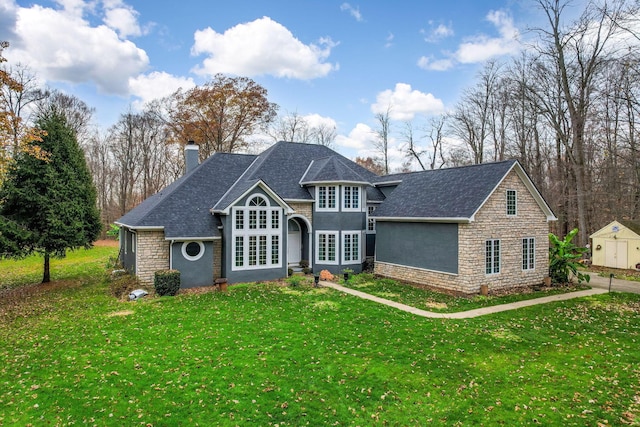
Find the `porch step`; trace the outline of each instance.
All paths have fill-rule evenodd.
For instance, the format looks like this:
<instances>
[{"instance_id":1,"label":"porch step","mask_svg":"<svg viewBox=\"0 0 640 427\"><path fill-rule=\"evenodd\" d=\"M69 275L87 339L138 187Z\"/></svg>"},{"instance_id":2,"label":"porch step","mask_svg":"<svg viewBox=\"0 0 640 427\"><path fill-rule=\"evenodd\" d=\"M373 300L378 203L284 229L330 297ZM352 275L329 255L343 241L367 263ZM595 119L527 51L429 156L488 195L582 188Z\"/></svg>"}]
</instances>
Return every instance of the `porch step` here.
<instances>
[{"instance_id":1,"label":"porch step","mask_svg":"<svg viewBox=\"0 0 640 427\"><path fill-rule=\"evenodd\" d=\"M303 268L298 265L289 265L288 269L289 268L293 271L293 275L304 275Z\"/></svg>"}]
</instances>

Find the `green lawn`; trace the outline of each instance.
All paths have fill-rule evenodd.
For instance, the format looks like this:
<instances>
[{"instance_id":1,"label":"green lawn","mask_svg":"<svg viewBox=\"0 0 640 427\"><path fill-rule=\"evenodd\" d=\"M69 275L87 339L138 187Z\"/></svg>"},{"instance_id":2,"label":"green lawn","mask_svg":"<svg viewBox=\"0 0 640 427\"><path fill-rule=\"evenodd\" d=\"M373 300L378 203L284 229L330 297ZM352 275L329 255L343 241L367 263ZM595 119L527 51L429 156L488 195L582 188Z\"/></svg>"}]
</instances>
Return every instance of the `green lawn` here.
<instances>
[{"instance_id":1,"label":"green lawn","mask_svg":"<svg viewBox=\"0 0 640 427\"><path fill-rule=\"evenodd\" d=\"M640 418L640 295L612 294L539 306L467 320L425 319L324 288L279 286L275 284L233 285L227 293L214 292L148 299L133 304L110 298L104 274L98 273L65 280L41 293L30 294L24 302L0 306L0 425L234 425L289 426L312 425L556 425L637 425ZM6 269L5 261L0 261L0 276Z\"/></svg>"},{"instance_id":2,"label":"green lawn","mask_svg":"<svg viewBox=\"0 0 640 427\"><path fill-rule=\"evenodd\" d=\"M361 274L350 277L348 281L340 280L341 285L383 298L398 302L428 311L444 313L449 313L472 310L474 309L536 298L587 289L589 288L583 285L577 285L543 288L537 291L530 289L520 290L516 293L501 295L458 297L443 293L404 284L388 279L378 278L371 274Z\"/></svg>"}]
</instances>

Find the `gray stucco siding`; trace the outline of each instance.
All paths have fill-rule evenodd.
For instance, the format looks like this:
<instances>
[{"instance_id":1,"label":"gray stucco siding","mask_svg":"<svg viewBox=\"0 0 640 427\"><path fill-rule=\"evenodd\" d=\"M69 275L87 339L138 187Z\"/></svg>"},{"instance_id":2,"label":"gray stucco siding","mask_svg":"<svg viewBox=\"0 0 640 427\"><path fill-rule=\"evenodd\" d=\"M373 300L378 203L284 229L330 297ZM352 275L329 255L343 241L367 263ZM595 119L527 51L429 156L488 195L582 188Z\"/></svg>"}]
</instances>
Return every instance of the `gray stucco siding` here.
<instances>
[{"instance_id":1,"label":"gray stucco siding","mask_svg":"<svg viewBox=\"0 0 640 427\"><path fill-rule=\"evenodd\" d=\"M314 212L313 217L313 224L314 230L333 230L337 231L346 230L364 230L366 225L366 214L363 212Z\"/></svg>"},{"instance_id":2,"label":"gray stucco siding","mask_svg":"<svg viewBox=\"0 0 640 427\"><path fill-rule=\"evenodd\" d=\"M135 241L136 236L131 230L123 226L120 230L120 259L122 264L125 269L131 273L135 273L136 272Z\"/></svg>"},{"instance_id":3,"label":"gray stucco siding","mask_svg":"<svg viewBox=\"0 0 640 427\"><path fill-rule=\"evenodd\" d=\"M279 268L264 268L249 270L250 269L244 270L228 271L227 278L228 283L262 282L265 281L276 280L287 277L287 267L284 266Z\"/></svg>"},{"instance_id":4,"label":"gray stucco siding","mask_svg":"<svg viewBox=\"0 0 640 427\"><path fill-rule=\"evenodd\" d=\"M375 254L377 261L455 274L458 274L458 224L428 223L410 223L379 221L376 224L376 243Z\"/></svg>"},{"instance_id":5,"label":"gray stucco siding","mask_svg":"<svg viewBox=\"0 0 640 427\"><path fill-rule=\"evenodd\" d=\"M201 241L203 248L200 258L196 260L188 260L183 254L183 246L185 242L181 241L176 241L171 244L171 267L176 270L180 271L181 287L185 288L203 286L210 286L214 284L213 263L214 256L213 251L213 242L209 241Z\"/></svg>"}]
</instances>

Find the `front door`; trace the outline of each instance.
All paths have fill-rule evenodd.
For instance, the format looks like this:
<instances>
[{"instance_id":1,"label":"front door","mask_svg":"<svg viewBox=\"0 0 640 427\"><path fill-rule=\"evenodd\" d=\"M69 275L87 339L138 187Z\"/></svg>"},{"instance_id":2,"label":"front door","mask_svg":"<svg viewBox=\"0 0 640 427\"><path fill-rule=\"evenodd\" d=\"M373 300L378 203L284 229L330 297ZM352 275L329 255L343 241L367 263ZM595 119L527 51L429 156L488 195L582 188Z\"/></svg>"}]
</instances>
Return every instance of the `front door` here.
<instances>
[{"instance_id":1,"label":"front door","mask_svg":"<svg viewBox=\"0 0 640 427\"><path fill-rule=\"evenodd\" d=\"M289 265L296 265L300 263L301 259L301 252L302 248L301 239L301 233L300 226L295 219L288 220L288 256L287 260Z\"/></svg>"}]
</instances>

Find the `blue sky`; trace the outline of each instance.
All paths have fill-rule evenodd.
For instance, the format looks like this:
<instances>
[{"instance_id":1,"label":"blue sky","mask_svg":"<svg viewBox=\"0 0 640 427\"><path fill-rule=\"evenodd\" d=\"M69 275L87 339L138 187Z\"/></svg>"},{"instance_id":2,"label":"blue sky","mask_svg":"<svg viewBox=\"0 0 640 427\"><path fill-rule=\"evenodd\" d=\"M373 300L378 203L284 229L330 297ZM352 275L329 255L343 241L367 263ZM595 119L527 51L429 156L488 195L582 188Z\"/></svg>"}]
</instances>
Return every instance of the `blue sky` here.
<instances>
[{"instance_id":1,"label":"blue sky","mask_svg":"<svg viewBox=\"0 0 640 427\"><path fill-rule=\"evenodd\" d=\"M371 154L372 129L376 127L374 115L390 106L396 131L406 119L417 122L453 107L463 89L469 86L485 60L517 54L528 27L541 18L532 0L368 1L185 0L181 2L141 0L28 0L0 0L0 39L12 43L4 53L12 65L18 62L28 65L45 84L77 96L96 109L95 120L104 128L116 122L120 114L151 99L169 94L179 87L187 87L207 81L217 72L250 77L267 89L270 101L279 104L282 113L293 113L335 125L339 134L335 148L349 157Z\"/></svg>"}]
</instances>

